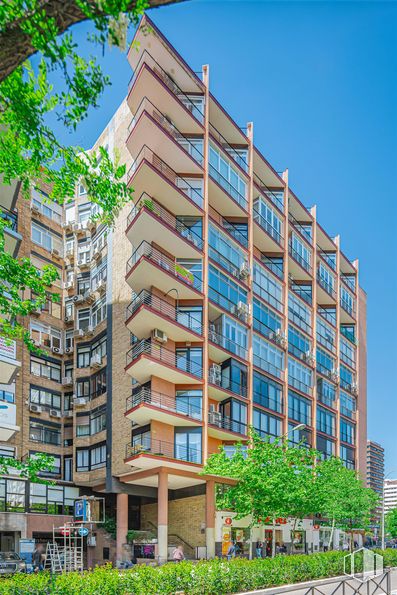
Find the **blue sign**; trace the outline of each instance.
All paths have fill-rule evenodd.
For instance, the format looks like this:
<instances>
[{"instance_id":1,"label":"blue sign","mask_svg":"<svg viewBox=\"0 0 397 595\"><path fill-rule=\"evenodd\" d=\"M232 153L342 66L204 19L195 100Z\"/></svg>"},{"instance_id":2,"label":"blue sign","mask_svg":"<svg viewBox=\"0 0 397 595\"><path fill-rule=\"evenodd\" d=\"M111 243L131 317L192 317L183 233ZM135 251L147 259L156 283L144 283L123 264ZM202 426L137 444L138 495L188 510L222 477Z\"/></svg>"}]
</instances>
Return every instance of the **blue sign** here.
<instances>
[{"instance_id":1,"label":"blue sign","mask_svg":"<svg viewBox=\"0 0 397 595\"><path fill-rule=\"evenodd\" d=\"M88 504L86 500L75 500L74 512L74 516L77 521L87 521L87 508L88 510L87 504Z\"/></svg>"},{"instance_id":2,"label":"blue sign","mask_svg":"<svg viewBox=\"0 0 397 595\"><path fill-rule=\"evenodd\" d=\"M88 528L84 527L80 527L78 530L78 532L81 537L85 537L87 536L89 532Z\"/></svg>"}]
</instances>

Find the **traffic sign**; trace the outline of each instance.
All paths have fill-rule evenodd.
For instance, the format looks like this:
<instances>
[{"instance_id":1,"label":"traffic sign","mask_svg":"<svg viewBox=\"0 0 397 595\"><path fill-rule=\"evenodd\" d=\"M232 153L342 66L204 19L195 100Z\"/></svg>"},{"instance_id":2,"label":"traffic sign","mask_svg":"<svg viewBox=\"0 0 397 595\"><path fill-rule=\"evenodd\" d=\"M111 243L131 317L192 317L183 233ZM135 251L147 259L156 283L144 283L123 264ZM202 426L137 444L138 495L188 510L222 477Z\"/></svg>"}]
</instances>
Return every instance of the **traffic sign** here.
<instances>
[{"instance_id":1,"label":"traffic sign","mask_svg":"<svg viewBox=\"0 0 397 595\"><path fill-rule=\"evenodd\" d=\"M78 530L78 532L81 537L85 537L87 536L89 532L88 528L84 527L80 527Z\"/></svg>"},{"instance_id":2,"label":"traffic sign","mask_svg":"<svg viewBox=\"0 0 397 595\"><path fill-rule=\"evenodd\" d=\"M61 527L60 532L62 535L67 537L70 536L70 529L68 528L62 528Z\"/></svg>"}]
</instances>

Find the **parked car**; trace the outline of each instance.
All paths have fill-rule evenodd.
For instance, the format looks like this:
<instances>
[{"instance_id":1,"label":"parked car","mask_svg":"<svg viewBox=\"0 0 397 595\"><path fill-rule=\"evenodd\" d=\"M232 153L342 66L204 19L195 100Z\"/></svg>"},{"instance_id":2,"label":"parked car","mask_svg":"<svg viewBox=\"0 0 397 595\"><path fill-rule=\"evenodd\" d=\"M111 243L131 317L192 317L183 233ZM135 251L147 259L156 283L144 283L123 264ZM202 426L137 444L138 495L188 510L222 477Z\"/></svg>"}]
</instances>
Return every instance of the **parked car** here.
<instances>
[{"instance_id":1,"label":"parked car","mask_svg":"<svg viewBox=\"0 0 397 595\"><path fill-rule=\"evenodd\" d=\"M0 576L3 576L26 571L26 564L24 560L15 552L0 552Z\"/></svg>"}]
</instances>

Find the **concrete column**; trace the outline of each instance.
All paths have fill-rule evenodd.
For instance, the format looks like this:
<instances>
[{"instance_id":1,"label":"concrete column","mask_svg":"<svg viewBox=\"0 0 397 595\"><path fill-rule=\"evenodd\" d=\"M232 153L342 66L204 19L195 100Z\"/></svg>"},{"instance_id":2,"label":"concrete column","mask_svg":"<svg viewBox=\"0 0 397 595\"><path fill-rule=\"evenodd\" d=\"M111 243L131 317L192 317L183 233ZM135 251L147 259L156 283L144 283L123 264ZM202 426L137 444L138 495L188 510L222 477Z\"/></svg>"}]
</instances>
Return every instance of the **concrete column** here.
<instances>
[{"instance_id":1,"label":"concrete column","mask_svg":"<svg viewBox=\"0 0 397 595\"><path fill-rule=\"evenodd\" d=\"M215 481L209 480L206 484L206 541L207 559L215 558Z\"/></svg>"},{"instance_id":2,"label":"concrete column","mask_svg":"<svg viewBox=\"0 0 397 595\"><path fill-rule=\"evenodd\" d=\"M158 474L158 556L160 564L167 562L168 556L168 473L162 470Z\"/></svg>"},{"instance_id":3,"label":"concrete column","mask_svg":"<svg viewBox=\"0 0 397 595\"><path fill-rule=\"evenodd\" d=\"M117 511L116 543L116 561L121 561L123 557L123 546L126 542L126 537L128 529L128 494L120 493L117 496L117 501L116 505Z\"/></svg>"}]
</instances>

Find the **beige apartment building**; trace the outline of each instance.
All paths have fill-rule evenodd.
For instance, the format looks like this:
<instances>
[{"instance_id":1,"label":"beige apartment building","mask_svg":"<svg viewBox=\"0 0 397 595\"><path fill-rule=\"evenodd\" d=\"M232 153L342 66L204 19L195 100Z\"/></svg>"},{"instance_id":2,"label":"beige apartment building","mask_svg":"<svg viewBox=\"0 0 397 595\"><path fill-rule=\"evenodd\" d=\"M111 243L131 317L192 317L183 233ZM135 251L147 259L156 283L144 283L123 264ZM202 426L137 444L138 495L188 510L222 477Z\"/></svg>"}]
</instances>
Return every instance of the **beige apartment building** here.
<instances>
[{"instance_id":1,"label":"beige apartment building","mask_svg":"<svg viewBox=\"0 0 397 595\"><path fill-rule=\"evenodd\" d=\"M0 433L2 451L16 457L40 451L55 455L57 488L42 489L14 479L1 480L0 534L10 542L24 536L42 538L69 513L77 494L104 496L108 515L117 517L117 539L113 542L98 529L96 547L88 547L93 562L122 555L128 529L146 529L155 538L137 551L137 556L167 559L169 547L181 542L190 557L219 555L232 537L248 548L247 524L234 522L231 515L215 510L215 478L199 475L204 461L223 444L230 453L237 441L245 442L250 425L266 438L287 435L294 444L304 440L327 456L338 454L348 466L366 472L366 295L359 285L357 261L351 262L341 249L340 237L330 237L317 220L316 207L306 208L288 184L288 170L278 174L260 152L252 123L241 130L211 93L209 65L199 78L146 16L135 33L140 49L130 51L128 58L134 73L125 99L93 148L102 145L128 165L127 183L134 188L134 204L126 206L109 233L92 221L93 212L82 184L76 191L75 201L64 208L45 203L43 192L33 191L31 203L19 198L16 204L20 242L19 254L30 258L39 269L50 262L59 268L61 304L50 304L30 319L31 334L48 355L36 357L19 346L14 358L20 362L15 382L4 387L15 410L12 435ZM310 521L304 527L301 548L320 549L323 538ZM292 548L290 527L278 526L277 539ZM271 538L264 528L257 538Z\"/></svg>"}]
</instances>

